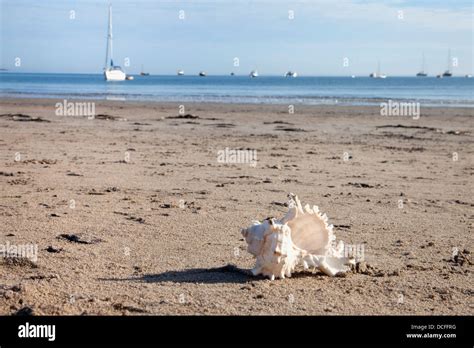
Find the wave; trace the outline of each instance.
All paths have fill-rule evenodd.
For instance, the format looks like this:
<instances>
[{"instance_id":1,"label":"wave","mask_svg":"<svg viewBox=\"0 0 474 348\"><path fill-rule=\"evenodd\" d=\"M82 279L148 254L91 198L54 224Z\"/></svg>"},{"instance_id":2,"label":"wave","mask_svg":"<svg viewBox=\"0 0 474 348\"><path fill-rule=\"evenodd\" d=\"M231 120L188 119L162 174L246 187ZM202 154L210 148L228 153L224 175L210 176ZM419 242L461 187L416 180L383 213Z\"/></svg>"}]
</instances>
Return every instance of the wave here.
<instances>
[{"instance_id":1,"label":"wave","mask_svg":"<svg viewBox=\"0 0 474 348\"><path fill-rule=\"evenodd\" d=\"M24 92L16 92L1 91L0 97L5 98L24 98L79 99L107 100L130 101L180 102L207 103L257 104L286 105L294 104L299 105L317 105L366 106L379 105L389 99L400 102L416 102L423 106L442 107L474 107L474 100L450 99L442 99L436 98L432 99L422 98L392 98L370 97L334 96L272 96L268 95L256 96L214 95L203 95L193 94L174 96L168 96L148 94L106 93L64 93Z\"/></svg>"}]
</instances>

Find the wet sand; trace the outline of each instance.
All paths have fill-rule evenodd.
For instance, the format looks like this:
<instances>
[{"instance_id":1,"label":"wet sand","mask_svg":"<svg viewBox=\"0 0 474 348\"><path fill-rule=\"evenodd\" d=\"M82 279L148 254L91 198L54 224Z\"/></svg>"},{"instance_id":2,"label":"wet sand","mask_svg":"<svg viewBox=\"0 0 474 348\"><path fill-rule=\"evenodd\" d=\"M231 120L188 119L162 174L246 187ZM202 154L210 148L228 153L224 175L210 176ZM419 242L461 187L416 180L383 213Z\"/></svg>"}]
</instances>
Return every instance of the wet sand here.
<instances>
[{"instance_id":1,"label":"wet sand","mask_svg":"<svg viewBox=\"0 0 474 348\"><path fill-rule=\"evenodd\" d=\"M124 314L220 314L321 315L358 314L473 314L472 296L473 206L473 110L460 108L421 108L421 119L380 116L380 107L346 107L340 106L296 107L294 114L289 114L287 106L211 104L185 104L187 117L178 117L179 104L96 101L97 118L55 115L55 104L61 100L5 99L0 100L0 244L18 245L32 243L38 245L38 261L0 258L0 314L30 313L35 315ZM327 214L339 241L364 245L366 263L372 267L365 273L350 273L343 277L329 277L318 272L300 271L289 279L270 281L247 274L254 263L239 230L250 225L252 220L283 216L288 192L296 193L304 203L316 204ZM226 148L257 150L257 165L218 163L217 152Z\"/></svg>"}]
</instances>

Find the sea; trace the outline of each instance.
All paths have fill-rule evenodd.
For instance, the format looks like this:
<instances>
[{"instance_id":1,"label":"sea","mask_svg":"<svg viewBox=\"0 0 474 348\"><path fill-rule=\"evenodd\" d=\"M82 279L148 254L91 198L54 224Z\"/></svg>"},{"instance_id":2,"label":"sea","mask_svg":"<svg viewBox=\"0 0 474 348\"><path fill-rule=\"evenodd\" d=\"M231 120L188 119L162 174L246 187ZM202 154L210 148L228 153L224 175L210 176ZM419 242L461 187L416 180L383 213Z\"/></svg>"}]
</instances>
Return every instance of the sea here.
<instances>
[{"instance_id":1,"label":"sea","mask_svg":"<svg viewBox=\"0 0 474 348\"><path fill-rule=\"evenodd\" d=\"M0 98L33 98L78 99L171 102L204 102L227 103L270 104L330 105L379 105L386 100L416 102L423 106L446 107L474 107L474 78L458 77L439 78L433 77L388 77L384 79L375 79L368 77L307 77L261 76L254 78L247 76L215 76L209 75L205 77L187 75L181 76L168 76L154 75L146 76L134 75L134 80L115 82L106 82L101 74L69 74L0 72Z\"/></svg>"}]
</instances>

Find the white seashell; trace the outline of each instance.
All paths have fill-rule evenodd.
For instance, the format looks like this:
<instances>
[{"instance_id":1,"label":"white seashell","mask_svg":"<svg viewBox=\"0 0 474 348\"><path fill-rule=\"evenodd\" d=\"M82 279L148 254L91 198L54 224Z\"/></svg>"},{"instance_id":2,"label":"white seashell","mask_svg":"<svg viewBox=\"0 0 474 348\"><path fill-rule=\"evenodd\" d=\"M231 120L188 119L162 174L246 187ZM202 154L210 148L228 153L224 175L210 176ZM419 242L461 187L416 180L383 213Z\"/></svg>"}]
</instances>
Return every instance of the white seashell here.
<instances>
[{"instance_id":1,"label":"white seashell","mask_svg":"<svg viewBox=\"0 0 474 348\"><path fill-rule=\"evenodd\" d=\"M333 225L328 225L328 219L326 214L321 215L316 205L311 209L309 205L302 206L297 196L290 193L289 210L281 220L267 219L261 222L255 221L252 226L241 231L248 245L247 251L256 257L256 264L251 273L257 275L261 274L272 279L290 277L298 265L302 265L306 269L314 267L331 276L348 271L350 264L355 264L355 260L344 256L344 244L341 240L335 247L335 236L333 232Z\"/></svg>"}]
</instances>

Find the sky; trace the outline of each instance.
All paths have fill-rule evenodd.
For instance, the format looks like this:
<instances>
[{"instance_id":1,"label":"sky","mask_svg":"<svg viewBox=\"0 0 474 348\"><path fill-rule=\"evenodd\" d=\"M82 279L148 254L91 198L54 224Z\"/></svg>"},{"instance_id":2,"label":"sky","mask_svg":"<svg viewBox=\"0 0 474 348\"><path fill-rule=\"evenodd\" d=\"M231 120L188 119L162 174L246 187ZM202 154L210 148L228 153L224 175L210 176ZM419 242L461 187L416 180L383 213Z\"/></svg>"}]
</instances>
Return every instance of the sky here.
<instances>
[{"instance_id":1,"label":"sky","mask_svg":"<svg viewBox=\"0 0 474 348\"><path fill-rule=\"evenodd\" d=\"M422 54L425 54L425 70L433 76L447 69L449 48L453 59L455 74L473 74L473 2L469 0L292 0L90 0L0 0L0 68L18 72L101 73L104 67L106 43L108 3L113 3L114 64L120 65L130 74L140 72L142 64L150 74L175 74L178 69L183 69L186 74L195 74L201 70L211 74L247 74L255 68L262 75L281 75L291 69L302 75L322 76L331 75L367 75L376 69L380 60L381 72L390 75L412 76L421 69ZM16 58L21 58L20 66L15 66ZM235 65L237 57L239 66Z\"/></svg>"}]
</instances>

